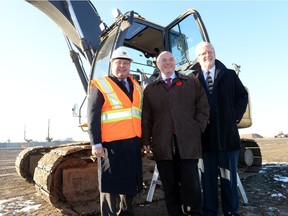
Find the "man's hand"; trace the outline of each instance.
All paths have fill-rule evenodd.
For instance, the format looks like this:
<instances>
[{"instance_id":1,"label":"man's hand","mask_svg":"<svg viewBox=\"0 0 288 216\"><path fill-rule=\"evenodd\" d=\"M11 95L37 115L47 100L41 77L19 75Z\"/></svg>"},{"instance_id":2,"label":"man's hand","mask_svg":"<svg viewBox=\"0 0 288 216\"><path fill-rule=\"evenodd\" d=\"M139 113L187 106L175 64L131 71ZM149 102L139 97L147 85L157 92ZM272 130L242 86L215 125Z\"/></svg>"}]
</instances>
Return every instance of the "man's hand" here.
<instances>
[{"instance_id":1,"label":"man's hand","mask_svg":"<svg viewBox=\"0 0 288 216\"><path fill-rule=\"evenodd\" d=\"M153 153L151 149L150 145L143 145L142 148L142 155L148 158L149 159L153 159Z\"/></svg>"},{"instance_id":2,"label":"man's hand","mask_svg":"<svg viewBox=\"0 0 288 216\"><path fill-rule=\"evenodd\" d=\"M143 150L145 154L149 153L153 153L152 152L150 145L145 146L147 145L143 145Z\"/></svg>"},{"instance_id":3,"label":"man's hand","mask_svg":"<svg viewBox=\"0 0 288 216\"><path fill-rule=\"evenodd\" d=\"M98 147L92 146L92 156L94 156L98 158L103 157L104 157L104 148L102 147Z\"/></svg>"}]
</instances>

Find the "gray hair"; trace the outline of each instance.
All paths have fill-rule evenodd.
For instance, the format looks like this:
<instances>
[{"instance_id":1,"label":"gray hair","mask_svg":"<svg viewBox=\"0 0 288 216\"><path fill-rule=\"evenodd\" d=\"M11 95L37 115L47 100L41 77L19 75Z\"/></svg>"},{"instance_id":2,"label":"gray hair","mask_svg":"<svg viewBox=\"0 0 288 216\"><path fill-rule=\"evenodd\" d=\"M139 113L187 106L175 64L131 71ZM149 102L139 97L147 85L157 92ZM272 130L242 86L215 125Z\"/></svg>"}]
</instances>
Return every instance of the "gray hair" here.
<instances>
[{"instance_id":1,"label":"gray hair","mask_svg":"<svg viewBox=\"0 0 288 216\"><path fill-rule=\"evenodd\" d=\"M214 46L209 42L201 41L200 43L196 45L195 50L195 54L197 58L201 53L200 52L201 48L206 47L204 46L209 46L212 50L213 48L214 53L215 51Z\"/></svg>"}]
</instances>

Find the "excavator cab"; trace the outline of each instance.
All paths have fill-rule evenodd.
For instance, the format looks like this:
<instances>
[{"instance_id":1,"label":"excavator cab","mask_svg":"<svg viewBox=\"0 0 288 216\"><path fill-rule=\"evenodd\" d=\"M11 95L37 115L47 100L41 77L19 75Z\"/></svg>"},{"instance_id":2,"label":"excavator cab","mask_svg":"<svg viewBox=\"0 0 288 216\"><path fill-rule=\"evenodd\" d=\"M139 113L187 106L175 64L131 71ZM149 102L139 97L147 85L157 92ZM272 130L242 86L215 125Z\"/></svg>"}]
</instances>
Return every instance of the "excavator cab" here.
<instances>
[{"instance_id":1,"label":"excavator cab","mask_svg":"<svg viewBox=\"0 0 288 216\"><path fill-rule=\"evenodd\" d=\"M196 44L203 40L208 41L208 36L200 16L196 10L189 9L166 27L164 27L148 21L132 10L123 15L117 10L119 13L114 25L103 33L101 37L101 42L93 62L90 80L94 79L99 76L107 75L110 71L110 60L112 52L119 46L123 46L127 47L133 59L131 66L131 72L141 83L151 76L157 68L155 62L159 53L164 50L169 50L175 55L177 62L177 69L182 69L195 59L194 49Z\"/></svg>"}]
</instances>

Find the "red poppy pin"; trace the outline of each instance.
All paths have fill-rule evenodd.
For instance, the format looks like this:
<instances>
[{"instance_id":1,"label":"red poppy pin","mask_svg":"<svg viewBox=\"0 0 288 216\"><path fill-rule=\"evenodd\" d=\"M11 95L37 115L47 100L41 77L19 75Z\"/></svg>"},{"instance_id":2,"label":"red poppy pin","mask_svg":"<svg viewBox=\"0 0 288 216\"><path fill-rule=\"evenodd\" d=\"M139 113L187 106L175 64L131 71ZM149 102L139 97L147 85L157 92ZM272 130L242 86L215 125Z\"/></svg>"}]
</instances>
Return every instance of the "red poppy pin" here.
<instances>
[{"instance_id":1,"label":"red poppy pin","mask_svg":"<svg viewBox=\"0 0 288 216\"><path fill-rule=\"evenodd\" d=\"M177 81L176 84L177 86L181 86L182 84L182 82L181 81Z\"/></svg>"}]
</instances>

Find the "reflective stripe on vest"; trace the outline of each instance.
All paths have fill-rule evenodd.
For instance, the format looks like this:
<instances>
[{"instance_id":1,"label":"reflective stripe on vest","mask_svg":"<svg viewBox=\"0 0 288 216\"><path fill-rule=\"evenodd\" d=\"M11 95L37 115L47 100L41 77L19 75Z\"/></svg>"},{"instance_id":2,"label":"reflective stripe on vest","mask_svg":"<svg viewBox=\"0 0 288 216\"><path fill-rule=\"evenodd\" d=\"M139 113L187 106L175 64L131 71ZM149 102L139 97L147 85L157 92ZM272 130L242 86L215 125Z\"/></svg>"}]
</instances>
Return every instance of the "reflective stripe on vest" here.
<instances>
[{"instance_id":1,"label":"reflective stripe on vest","mask_svg":"<svg viewBox=\"0 0 288 216\"><path fill-rule=\"evenodd\" d=\"M122 104L119 99L117 95L114 91L112 87L108 81L105 78L101 77L102 78L98 78L96 81L101 89L100 88L101 92L105 92L107 93L107 97L109 101L113 108L123 108Z\"/></svg>"},{"instance_id":2,"label":"reflective stripe on vest","mask_svg":"<svg viewBox=\"0 0 288 216\"><path fill-rule=\"evenodd\" d=\"M102 113L101 117L101 121L102 123L111 122L115 122L121 120L132 119L132 117L134 117L140 119L141 119L141 113L142 113L141 109L140 109L136 107L132 107L132 109L128 108L124 109L114 110L107 111Z\"/></svg>"},{"instance_id":3,"label":"reflective stripe on vest","mask_svg":"<svg viewBox=\"0 0 288 216\"><path fill-rule=\"evenodd\" d=\"M137 88L136 89L138 92L140 96L140 103L139 107L143 108L142 107L143 99L143 92L142 88L138 83L137 81L133 80L133 83L136 85L133 85ZM142 111L140 108L140 112L142 112ZM135 108L137 108L136 106Z\"/></svg>"},{"instance_id":4,"label":"reflective stripe on vest","mask_svg":"<svg viewBox=\"0 0 288 216\"><path fill-rule=\"evenodd\" d=\"M132 115L133 117L141 119L142 111L142 110L137 107L132 107Z\"/></svg>"}]
</instances>

